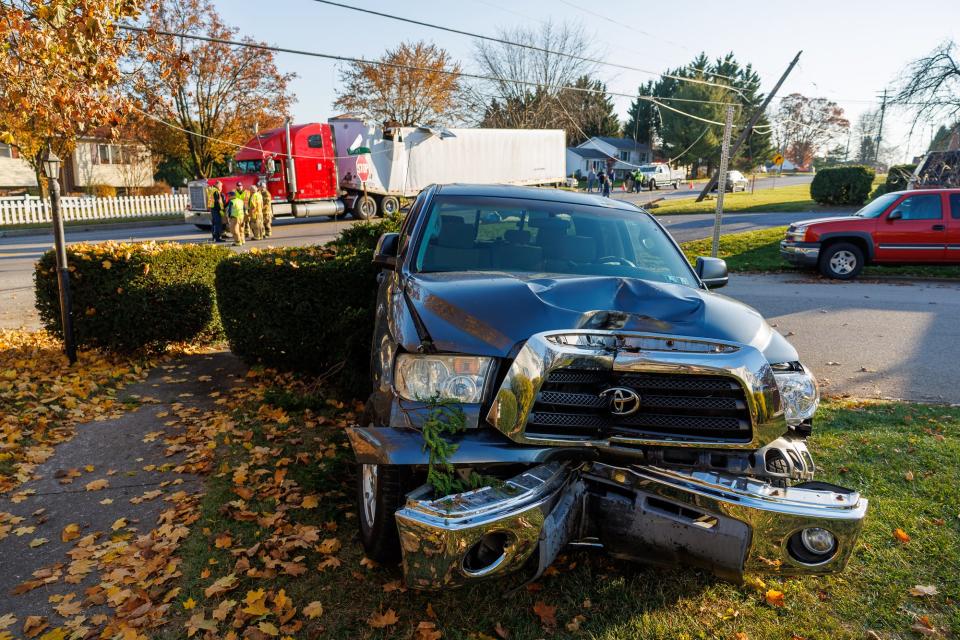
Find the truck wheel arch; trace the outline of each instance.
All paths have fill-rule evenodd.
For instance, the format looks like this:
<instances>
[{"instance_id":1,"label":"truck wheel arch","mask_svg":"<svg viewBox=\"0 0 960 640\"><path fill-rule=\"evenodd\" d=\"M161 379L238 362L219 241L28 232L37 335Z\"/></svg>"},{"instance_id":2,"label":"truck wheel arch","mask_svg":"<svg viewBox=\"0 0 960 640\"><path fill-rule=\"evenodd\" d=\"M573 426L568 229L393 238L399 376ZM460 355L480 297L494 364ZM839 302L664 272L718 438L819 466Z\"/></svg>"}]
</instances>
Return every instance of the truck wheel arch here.
<instances>
[{"instance_id":1,"label":"truck wheel arch","mask_svg":"<svg viewBox=\"0 0 960 640\"><path fill-rule=\"evenodd\" d=\"M821 244L821 251L825 250L829 246L838 242L848 242L857 246L861 249L868 263L873 261L875 250L872 236L867 232L835 232L820 235L819 240Z\"/></svg>"}]
</instances>

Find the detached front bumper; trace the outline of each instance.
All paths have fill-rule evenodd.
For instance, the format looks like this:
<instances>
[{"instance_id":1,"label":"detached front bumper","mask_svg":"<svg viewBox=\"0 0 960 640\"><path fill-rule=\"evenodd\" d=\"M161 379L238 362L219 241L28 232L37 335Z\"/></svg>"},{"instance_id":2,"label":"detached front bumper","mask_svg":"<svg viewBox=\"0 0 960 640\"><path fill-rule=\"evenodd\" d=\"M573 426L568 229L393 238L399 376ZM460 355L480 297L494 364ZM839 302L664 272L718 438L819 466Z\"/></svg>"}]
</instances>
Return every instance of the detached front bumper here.
<instances>
[{"instance_id":1,"label":"detached front bumper","mask_svg":"<svg viewBox=\"0 0 960 640\"><path fill-rule=\"evenodd\" d=\"M190 210L188 209L184 211L184 222L188 224L201 225L212 225L212 217L210 211L206 210Z\"/></svg>"},{"instance_id":2,"label":"detached front bumper","mask_svg":"<svg viewBox=\"0 0 960 640\"><path fill-rule=\"evenodd\" d=\"M795 242L784 240L780 242L780 254L782 258L795 265L803 267L816 267L818 264L820 249L820 243Z\"/></svg>"},{"instance_id":3,"label":"detached front bumper","mask_svg":"<svg viewBox=\"0 0 960 640\"><path fill-rule=\"evenodd\" d=\"M867 509L867 501L853 491L825 483L811 482L783 489L749 477L715 472L681 472L650 466L621 467L595 462L576 467L562 461L538 465L498 486L431 500L427 486L411 493L396 517L400 534L406 580L411 588L436 589L514 572L536 555L537 574L543 571L569 541L597 540L611 555L654 564L685 564L702 567L728 579L740 579L744 573L824 574L842 570L849 559ZM835 541L833 549L816 556L802 546L801 535L806 529L827 530Z\"/></svg>"}]
</instances>

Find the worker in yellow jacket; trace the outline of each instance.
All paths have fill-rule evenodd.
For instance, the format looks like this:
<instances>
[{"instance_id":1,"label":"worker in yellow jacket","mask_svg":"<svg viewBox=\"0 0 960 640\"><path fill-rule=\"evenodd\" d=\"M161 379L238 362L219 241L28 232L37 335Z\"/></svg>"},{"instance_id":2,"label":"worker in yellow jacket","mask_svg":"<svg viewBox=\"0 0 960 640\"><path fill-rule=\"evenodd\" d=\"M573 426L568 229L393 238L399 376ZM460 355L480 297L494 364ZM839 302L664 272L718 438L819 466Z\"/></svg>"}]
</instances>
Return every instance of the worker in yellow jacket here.
<instances>
[{"instance_id":1,"label":"worker in yellow jacket","mask_svg":"<svg viewBox=\"0 0 960 640\"><path fill-rule=\"evenodd\" d=\"M247 215L249 219L249 226L254 240L262 240L264 236L262 212L263 206L263 199L260 192L254 187L247 204Z\"/></svg>"},{"instance_id":2,"label":"worker in yellow jacket","mask_svg":"<svg viewBox=\"0 0 960 640\"><path fill-rule=\"evenodd\" d=\"M234 239L234 246L243 246L245 237L244 230L244 224L245 204L241 195L234 191L229 192L230 199L227 204L227 213L229 221L230 231Z\"/></svg>"},{"instance_id":3,"label":"worker in yellow jacket","mask_svg":"<svg viewBox=\"0 0 960 640\"><path fill-rule=\"evenodd\" d=\"M272 223L273 217L272 210L271 195L267 188L266 183L260 183L260 192L263 203L263 212L262 217L263 221L264 237L269 239L272 235Z\"/></svg>"}]
</instances>

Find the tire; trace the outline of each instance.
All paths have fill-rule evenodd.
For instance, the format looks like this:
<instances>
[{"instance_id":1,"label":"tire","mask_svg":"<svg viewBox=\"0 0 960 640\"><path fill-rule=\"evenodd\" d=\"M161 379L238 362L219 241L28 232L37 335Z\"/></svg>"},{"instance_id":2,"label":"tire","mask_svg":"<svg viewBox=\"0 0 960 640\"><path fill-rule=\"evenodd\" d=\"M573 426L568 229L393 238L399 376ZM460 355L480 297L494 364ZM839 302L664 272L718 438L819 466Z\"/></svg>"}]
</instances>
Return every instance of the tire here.
<instances>
[{"instance_id":1,"label":"tire","mask_svg":"<svg viewBox=\"0 0 960 640\"><path fill-rule=\"evenodd\" d=\"M402 469L398 466L370 464L359 464L357 470L357 502L360 538L367 556L381 564L393 564L400 560L401 554L399 536L394 514L403 505L405 494L403 490Z\"/></svg>"},{"instance_id":2,"label":"tire","mask_svg":"<svg viewBox=\"0 0 960 640\"><path fill-rule=\"evenodd\" d=\"M202 231L211 231L212 229L212 225L202 224L195 224L194 226L198 229Z\"/></svg>"},{"instance_id":3,"label":"tire","mask_svg":"<svg viewBox=\"0 0 960 640\"><path fill-rule=\"evenodd\" d=\"M830 245L826 250L821 252L819 260L819 269L822 274L829 278L844 280L850 280L856 277L862 271L864 264L864 256L862 250L854 244L845 242L840 242Z\"/></svg>"},{"instance_id":4,"label":"tire","mask_svg":"<svg viewBox=\"0 0 960 640\"><path fill-rule=\"evenodd\" d=\"M649 190L652 191L657 190L658 188L656 181L652 178L649 183Z\"/></svg>"},{"instance_id":5,"label":"tire","mask_svg":"<svg viewBox=\"0 0 960 640\"><path fill-rule=\"evenodd\" d=\"M680 185L679 181L674 181L673 185L673 189L676 190L678 190Z\"/></svg>"},{"instance_id":6,"label":"tire","mask_svg":"<svg viewBox=\"0 0 960 640\"><path fill-rule=\"evenodd\" d=\"M380 216L387 216L396 214L400 209L400 200L395 196L384 196L380 203Z\"/></svg>"},{"instance_id":7,"label":"tire","mask_svg":"<svg viewBox=\"0 0 960 640\"><path fill-rule=\"evenodd\" d=\"M367 220L376 216L378 212L378 208L376 200L369 196L359 195L355 201L351 211L353 218L359 220Z\"/></svg>"}]
</instances>

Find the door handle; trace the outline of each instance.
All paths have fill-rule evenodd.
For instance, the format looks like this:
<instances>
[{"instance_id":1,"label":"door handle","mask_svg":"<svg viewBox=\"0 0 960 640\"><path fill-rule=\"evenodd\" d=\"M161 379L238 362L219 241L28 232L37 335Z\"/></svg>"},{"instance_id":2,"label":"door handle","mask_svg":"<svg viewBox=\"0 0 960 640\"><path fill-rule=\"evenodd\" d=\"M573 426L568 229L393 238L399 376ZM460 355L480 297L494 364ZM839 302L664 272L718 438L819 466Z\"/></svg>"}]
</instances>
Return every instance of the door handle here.
<instances>
[{"instance_id":1,"label":"door handle","mask_svg":"<svg viewBox=\"0 0 960 640\"><path fill-rule=\"evenodd\" d=\"M932 230L941 231L945 230L945 225L941 224L936 224L932 226Z\"/></svg>"}]
</instances>

